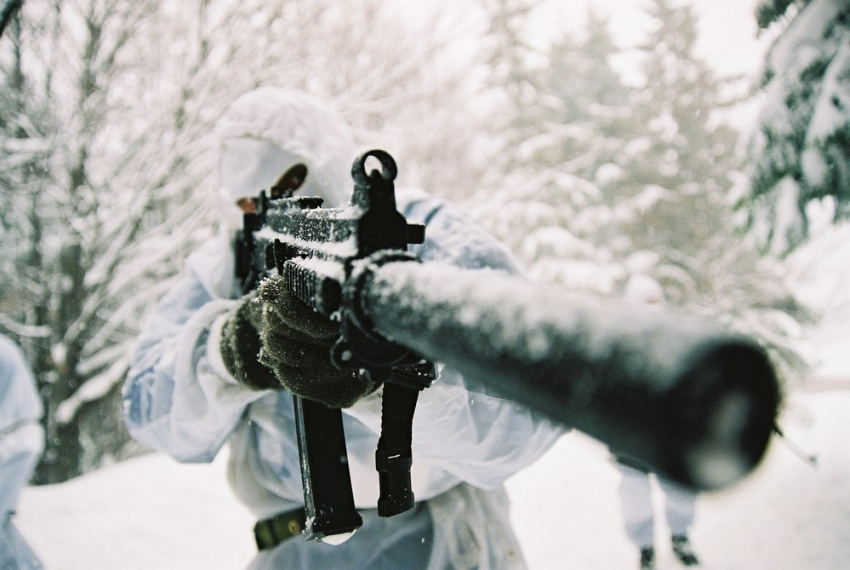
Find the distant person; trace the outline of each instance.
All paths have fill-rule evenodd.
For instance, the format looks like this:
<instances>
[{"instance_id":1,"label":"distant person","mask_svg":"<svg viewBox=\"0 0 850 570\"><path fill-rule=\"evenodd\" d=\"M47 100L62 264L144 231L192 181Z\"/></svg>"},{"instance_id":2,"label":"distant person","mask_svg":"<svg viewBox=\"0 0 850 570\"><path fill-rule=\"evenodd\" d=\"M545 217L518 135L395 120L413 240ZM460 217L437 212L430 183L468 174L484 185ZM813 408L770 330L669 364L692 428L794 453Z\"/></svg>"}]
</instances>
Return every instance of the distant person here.
<instances>
[{"instance_id":1,"label":"distant person","mask_svg":"<svg viewBox=\"0 0 850 570\"><path fill-rule=\"evenodd\" d=\"M655 478L665 497L665 515L671 534L672 549L679 560L686 566L695 566L700 563L690 544L688 532L694 521L696 496L687 488L650 473L647 467L629 458L616 457L616 464L622 475L619 491L626 532L640 552L640 570L651 570L655 568L655 552L654 543L655 535L651 477ZM646 275L636 275L629 280L625 289L625 298L629 303L645 305L659 309L664 305L665 298L661 284Z\"/></svg>"},{"instance_id":2,"label":"distant person","mask_svg":"<svg viewBox=\"0 0 850 570\"><path fill-rule=\"evenodd\" d=\"M44 431L39 422L43 412L42 404L36 391L33 375L19 347L8 338L0 333L0 570L32 570L44 568L41 562L12 523L20 491L28 483L44 449Z\"/></svg>"}]
</instances>

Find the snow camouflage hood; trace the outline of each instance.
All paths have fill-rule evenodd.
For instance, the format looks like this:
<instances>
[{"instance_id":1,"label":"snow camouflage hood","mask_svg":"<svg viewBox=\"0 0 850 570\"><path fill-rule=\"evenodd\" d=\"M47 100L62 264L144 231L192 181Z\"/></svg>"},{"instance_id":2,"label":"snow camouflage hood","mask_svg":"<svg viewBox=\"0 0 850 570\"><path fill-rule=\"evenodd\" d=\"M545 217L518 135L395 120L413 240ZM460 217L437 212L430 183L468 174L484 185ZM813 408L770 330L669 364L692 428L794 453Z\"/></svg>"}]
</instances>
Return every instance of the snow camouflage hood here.
<instances>
[{"instance_id":1,"label":"snow camouflage hood","mask_svg":"<svg viewBox=\"0 0 850 570\"><path fill-rule=\"evenodd\" d=\"M226 220L241 223L240 211L234 205L239 198L255 196L272 185L278 177L295 164L302 163L308 167L307 177L297 194L323 197L327 206L341 206L349 200L352 188L350 169L355 156L355 148L350 129L330 108L314 97L303 92L271 87L264 87L244 94L234 101L216 125L219 155L218 165L222 211Z\"/></svg>"}]
</instances>

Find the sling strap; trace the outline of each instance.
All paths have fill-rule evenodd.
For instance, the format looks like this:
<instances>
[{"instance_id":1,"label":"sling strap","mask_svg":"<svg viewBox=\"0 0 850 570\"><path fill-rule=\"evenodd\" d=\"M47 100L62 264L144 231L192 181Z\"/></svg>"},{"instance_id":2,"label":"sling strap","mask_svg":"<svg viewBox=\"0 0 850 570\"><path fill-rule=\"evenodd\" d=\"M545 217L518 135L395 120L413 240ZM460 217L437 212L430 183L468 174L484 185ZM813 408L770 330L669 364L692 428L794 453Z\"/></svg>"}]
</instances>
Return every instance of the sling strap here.
<instances>
[{"instance_id":1,"label":"sling strap","mask_svg":"<svg viewBox=\"0 0 850 570\"><path fill-rule=\"evenodd\" d=\"M305 526L306 518L304 509L301 508L286 512L264 520L257 522L254 528L254 536L257 547L261 551L273 548L292 537L300 535Z\"/></svg>"}]
</instances>

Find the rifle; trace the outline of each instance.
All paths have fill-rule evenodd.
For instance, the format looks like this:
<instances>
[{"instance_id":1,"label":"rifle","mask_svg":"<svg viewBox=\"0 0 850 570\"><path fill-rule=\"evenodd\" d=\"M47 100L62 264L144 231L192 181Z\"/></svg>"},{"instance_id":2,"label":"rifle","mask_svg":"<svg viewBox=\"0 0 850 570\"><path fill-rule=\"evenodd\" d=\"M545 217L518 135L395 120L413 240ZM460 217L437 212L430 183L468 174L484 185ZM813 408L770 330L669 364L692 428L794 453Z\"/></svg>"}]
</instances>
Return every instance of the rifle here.
<instances>
[{"instance_id":1,"label":"rifle","mask_svg":"<svg viewBox=\"0 0 850 570\"><path fill-rule=\"evenodd\" d=\"M398 172L393 158L381 149L363 153L353 164L354 191L350 205L342 208L321 208L322 198L288 196L270 201L262 191L255 214L246 214L237 249L237 271L246 292L271 273L281 275L288 290L316 311L340 322L340 335L330 354L337 368L358 370L384 385L382 431L376 462L381 485L380 516L393 516L414 506L410 483L410 426L418 392L428 387L435 376L432 362L444 363L501 397L512 400L563 426L578 429L608 445L614 454L646 464L651 470L698 490L721 489L742 478L760 462L768 445L780 399L775 372L759 344L693 317L674 313L653 314L577 296L556 288L535 287L525 279L488 270L470 270L437 263L421 263L407 249L408 244L424 243L424 226L408 223L397 210L393 182ZM356 529L361 524L353 503L340 411L294 397L307 518L306 536L318 539ZM367 172L369 158L381 166ZM387 416L402 417L394 423Z\"/></svg>"}]
</instances>

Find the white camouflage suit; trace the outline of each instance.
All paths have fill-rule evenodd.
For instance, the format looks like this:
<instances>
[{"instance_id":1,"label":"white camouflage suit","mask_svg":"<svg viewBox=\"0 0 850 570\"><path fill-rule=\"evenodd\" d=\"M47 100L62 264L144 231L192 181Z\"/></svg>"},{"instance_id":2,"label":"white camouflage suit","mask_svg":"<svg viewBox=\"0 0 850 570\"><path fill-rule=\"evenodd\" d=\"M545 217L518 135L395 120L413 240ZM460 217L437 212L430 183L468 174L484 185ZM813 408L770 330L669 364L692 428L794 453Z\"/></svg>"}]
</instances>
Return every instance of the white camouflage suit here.
<instances>
[{"instance_id":1,"label":"white camouflage suit","mask_svg":"<svg viewBox=\"0 0 850 570\"><path fill-rule=\"evenodd\" d=\"M33 375L20 349L7 337L0 335L0 570L34 570L43 568L41 562L15 527L12 521L20 491L27 484L44 449L44 431L39 422L43 412L42 404L36 391Z\"/></svg>"},{"instance_id":2,"label":"white camouflage suit","mask_svg":"<svg viewBox=\"0 0 850 570\"><path fill-rule=\"evenodd\" d=\"M380 391L359 401L343 413L355 501L365 523L348 542L336 546L293 538L258 554L250 569L445 570L525 568L523 558L510 525L504 480L539 458L563 432L519 406L486 394L482 388L469 385L456 371L443 369L434 385L421 393L414 422L412 479L417 505L411 512L387 519L377 517L378 476L373 466L380 426ZM164 298L143 331L124 391L124 415L133 437L184 462L210 462L226 442L230 445L229 480L235 494L260 520L304 505L291 396L287 391L253 391L238 384L225 368L219 348L222 325L237 304L238 288L234 276L234 254L230 233L224 232L187 258L185 276ZM294 163L308 166L308 176L298 195L320 195L331 206L344 204L352 189L350 168L356 154L348 127L321 103L306 94L274 88L262 88L242 96L228 110L217 126L222 151L219 163L222 202L227 216L239 217L235 199L258 194ZM397 191L398 209L412 222L426 223L426 243L411 249L424 260L443 260L467 267L493 267L509 272L518 271L508 252L491 237L442 202L415 191Z\"/></svg>"}]
</instances>

